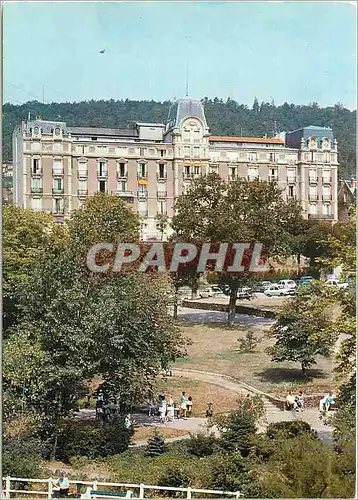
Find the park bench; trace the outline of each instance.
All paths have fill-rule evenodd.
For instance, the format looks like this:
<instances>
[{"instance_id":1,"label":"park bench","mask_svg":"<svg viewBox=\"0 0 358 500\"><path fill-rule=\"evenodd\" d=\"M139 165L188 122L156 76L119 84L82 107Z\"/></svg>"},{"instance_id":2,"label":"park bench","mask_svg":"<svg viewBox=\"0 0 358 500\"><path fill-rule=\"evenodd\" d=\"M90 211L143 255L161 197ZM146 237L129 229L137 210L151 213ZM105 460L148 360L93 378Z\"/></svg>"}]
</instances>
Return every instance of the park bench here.
<instances>
[{"instance_id":1,"label":"park bench","mask_svg":"<svg viewBox=\"0 0 358 500\"><path fill-rule=\"evenodd\" d=\"M94 490L90 487L88 487L85 493L81 495L81 499L107 498L133 498L133 493L130 489L126 492L112 491Z\"/></svg>"}]
</instances>

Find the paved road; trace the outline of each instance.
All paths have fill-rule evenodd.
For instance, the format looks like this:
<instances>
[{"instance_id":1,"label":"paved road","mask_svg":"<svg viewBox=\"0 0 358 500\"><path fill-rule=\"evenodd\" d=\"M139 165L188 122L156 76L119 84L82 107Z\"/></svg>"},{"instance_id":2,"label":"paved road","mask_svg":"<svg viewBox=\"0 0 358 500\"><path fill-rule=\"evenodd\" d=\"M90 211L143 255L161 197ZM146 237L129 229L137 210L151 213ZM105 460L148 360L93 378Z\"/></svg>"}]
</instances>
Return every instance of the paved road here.
<instances>
[{"instance_id":1,"label":"paved road","mask_svg":"<svg viewBox=\"0 0 358 500\"><path fill-rule=\"evenodd\" d=\"M221 323L225 324L227 320L227 313L223 312L194 309L180 307L178 310L178 317L186 322L191 323L199 324L206 323ZM273 324L274 320L272 319L248 315L236 314L234 322L236 324L242 324L248 326L261 326L269 325Z\"/></svg>"}]
</instances>

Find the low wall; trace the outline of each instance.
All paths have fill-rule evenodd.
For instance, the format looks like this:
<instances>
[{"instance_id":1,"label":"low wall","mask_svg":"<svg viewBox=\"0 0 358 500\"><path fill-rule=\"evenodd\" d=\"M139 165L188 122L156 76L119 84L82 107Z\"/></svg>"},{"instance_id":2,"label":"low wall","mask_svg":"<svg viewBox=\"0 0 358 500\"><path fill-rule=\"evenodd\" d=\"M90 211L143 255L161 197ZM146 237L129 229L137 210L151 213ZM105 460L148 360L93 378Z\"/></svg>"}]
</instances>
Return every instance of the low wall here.
<instances>
[{"instance_id":1,"label":"low wall","mask_svg":"<svg viewBox=\"0 0 358 500\"><path fill-rule=\"evenodd\" d=\"M184 299L182 305L182 307L197 309L216 311L223 312L228 312L228 305L226 304L213 303L190 300ZM276 316L276 312L265 309L262 309L254 307L240 305L236 305L236 314L241 314L252 315L262 317L270 318L274 319Z\"/></svg>"}]
</instances>

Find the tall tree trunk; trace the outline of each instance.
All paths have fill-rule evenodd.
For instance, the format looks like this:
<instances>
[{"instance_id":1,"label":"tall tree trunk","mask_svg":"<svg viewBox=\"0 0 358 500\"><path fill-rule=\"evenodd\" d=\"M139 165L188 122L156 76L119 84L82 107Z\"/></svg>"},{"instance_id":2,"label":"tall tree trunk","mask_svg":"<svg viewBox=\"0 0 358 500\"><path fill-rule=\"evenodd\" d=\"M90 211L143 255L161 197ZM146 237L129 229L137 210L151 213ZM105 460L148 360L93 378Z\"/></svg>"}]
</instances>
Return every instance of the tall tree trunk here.
<instances>
[{"instance_id":1,"label":"tall tree trunk","mask_svg":"<svg viewBox=\"0 0 358 500\"><path fill-rule=\"evenodd\" d=\"M230 295L228 311L228 324L231 325L234 323L235 316L236 310L236 306L238 287L236 286L230 288Z\"/></svg>"},{"instance_id":2,"label":"tall tree trunk","mask_svg":"<svg viewBox=\"0 0 358 500\"><path fill-rule=\"evenodd\" d=\"M299 276L300 272L300 265L301 253L298 253L297 256L297 273Z\"/></svg>"},{"instance_id":3,"label":"tall tree trunk","mask_svg":"<svg viewBox=\"0 0 358 500\"><path fill-rule=\"evenodd\" d=\"M306 370L307 368L305 363L303 361L301 364L301 370L303 375L306 376Z\"/></svg>"}]
</instances>

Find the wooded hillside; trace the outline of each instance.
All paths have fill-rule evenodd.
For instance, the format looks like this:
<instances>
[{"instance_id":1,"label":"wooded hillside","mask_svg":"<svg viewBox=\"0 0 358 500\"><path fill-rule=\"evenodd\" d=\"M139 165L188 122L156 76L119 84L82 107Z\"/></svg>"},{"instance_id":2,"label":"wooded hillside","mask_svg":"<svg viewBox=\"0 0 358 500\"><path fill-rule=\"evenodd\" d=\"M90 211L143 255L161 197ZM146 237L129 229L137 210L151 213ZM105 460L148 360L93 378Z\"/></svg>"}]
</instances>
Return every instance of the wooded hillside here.
<instances>
[{"instance_id":1,"label":"wooded hillside","mask_svg":"<svg viewBox=\"0 0 358 500\"><path fill-rule=\"evenodd\" d=\"M240 104L230 98L225 101L217 98L211 99L204 97L203 102L208 124L212 134L217 135L270 136L282 131L291 131L301 127L311 125L331 127L338 142L340 169L340 176L347 178L355 174L356 156L355 149L356 127L356 111L351 111L338 104L332 107L320 107L315 103L307 105L297 105L285 103L279 106L266 102L259 103L256 98L252 107ZM3 105L3 162L12 161L12 134L14 127L27 118L30 110L32 119L38 114L44 119L65 121L68 125L77 126L132 127L135 122L165 122L171 102L116 100L89 101L43 104L36 101L28 102L22 105L13 105L7 103Z\"/></svg>"}]
</instances>

